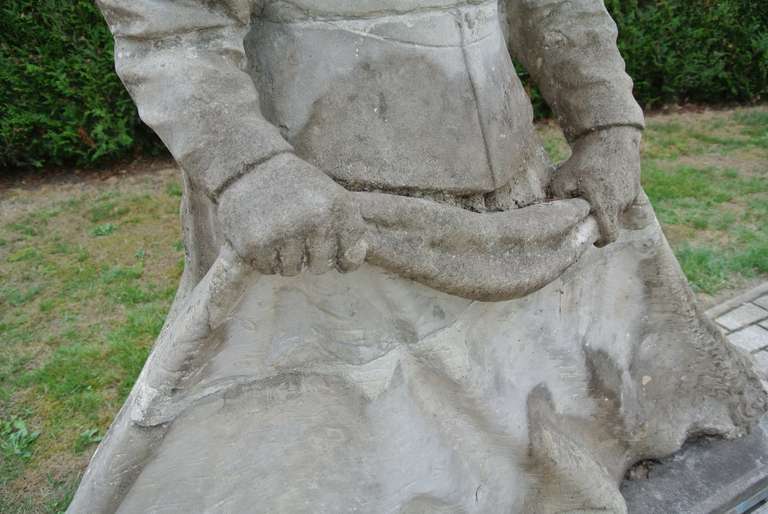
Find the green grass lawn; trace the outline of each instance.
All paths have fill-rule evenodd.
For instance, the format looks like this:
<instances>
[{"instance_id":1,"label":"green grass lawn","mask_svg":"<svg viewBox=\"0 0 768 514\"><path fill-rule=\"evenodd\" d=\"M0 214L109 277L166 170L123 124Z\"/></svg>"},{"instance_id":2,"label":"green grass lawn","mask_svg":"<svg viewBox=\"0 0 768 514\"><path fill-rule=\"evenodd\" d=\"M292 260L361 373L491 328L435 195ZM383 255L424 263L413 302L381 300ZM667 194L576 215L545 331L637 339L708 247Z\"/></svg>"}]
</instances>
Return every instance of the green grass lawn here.
<instances>
[{"instance_id":1,"label":"green grass lawn","mask_svg":"<svg viewBox=\"0 0 768 514\"><path fill-rule=\"evenodd\" d=\"M0 513L61 512L66 506L89 457L133 384L172 300L181 271L183 250L179 240L178 210L180 190L174 169L105 180L75 180L0 191L0 480ZM726 295L756 280L768 278L768 107L730 111L676 114L650 117L643 150L643 182L688 277L703 299ZM565 158L568 150L557 128L545 125L541 130L548 150L557 159Z\"/></svg>"},{"instance_id":2,"label":"green grass lawn","mask_svg":"<svg viewBox=\"0 0 768 514\"><path fill-rule=\"evenodd\" d=\"M163 322L181 272L183 251L179 240L178 209L180 194L174 169L159 174L136 177L123 187L98 183L85 187L46 186L44 190L16 191L3 209L0 230L0 453L0 513L59 512L65 507L89 456L130 389Z\"/></svg>"}]
</instances>

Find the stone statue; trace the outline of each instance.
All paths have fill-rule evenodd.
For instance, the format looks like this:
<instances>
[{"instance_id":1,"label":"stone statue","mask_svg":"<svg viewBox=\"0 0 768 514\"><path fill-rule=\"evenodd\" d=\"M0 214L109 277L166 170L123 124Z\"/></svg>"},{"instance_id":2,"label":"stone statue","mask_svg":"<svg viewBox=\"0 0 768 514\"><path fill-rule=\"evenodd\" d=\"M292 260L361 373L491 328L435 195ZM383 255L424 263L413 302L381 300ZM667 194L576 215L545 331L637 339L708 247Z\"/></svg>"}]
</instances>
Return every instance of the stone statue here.
<instances>
[{"instance_id":1,"label":"stone statue","mask_svg":"<svg viewBox=\"0 0 768 514\"><path fill-rule=\"evenodd\" d=\"M734 350L700 313L639 184L639 145L644 121L616 45L616 28L601 0L98 0L115 36L117 70L139 108L141 118L159 134L184 171L183 223L187 264L174 307L137 384L93 458L69 513L496 513L627 512L617 485L633 462L675 453L689 437L704 434L738 437L766 408L766 397L747 357ZM557 169L549 163L533 128L531 104L515 72L510 54L525 66L558 117L572 148L572 156Z\"/></svg>"}]
</instances>

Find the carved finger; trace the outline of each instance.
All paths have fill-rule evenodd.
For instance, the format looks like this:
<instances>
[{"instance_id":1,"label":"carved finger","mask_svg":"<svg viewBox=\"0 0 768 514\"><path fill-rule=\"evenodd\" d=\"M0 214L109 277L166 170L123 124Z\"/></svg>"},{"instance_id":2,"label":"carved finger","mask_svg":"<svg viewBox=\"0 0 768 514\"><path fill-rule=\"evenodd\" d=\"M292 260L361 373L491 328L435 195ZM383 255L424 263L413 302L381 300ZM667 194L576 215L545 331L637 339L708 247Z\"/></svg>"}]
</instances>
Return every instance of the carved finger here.
<instances>
[{"instance_id":1,"label":"carved finger","mask_svg":"<svg viewBox=\"0 0 768 514\"><path fill-rule=\"evenodd\" d=\"M308 264L309 271L314 274L321 274L330 271L335 267L335 263L337 252L337 240L329 234L324 233L316 235L309 239L307 244Z\"/></svg>"},{"instance_id":2,"label":"carved finger","mask_svg":"<svg viewBox=\"0 0 768 514\"><path fill-rule=\"evenodd\" d=\"M250 248L246 254L248 256L243 258L247 262L258 272L265 275L272 275L278 273L278 267L277 250L271 246L260 246Z\"/></svg>"},{"instance_id":3,"label":"carved finger","mask_svg":"<svg viewBox=\"0 0 768 514\"><path fill-rule=\"evenodd\" d=\"M368 248L367 242L363 241L366 230L366 225L360 213L360 209L356 201L351 201L346 204L339 226L341 226L337 233L337 237L338 243L336 260L339 271L344 272L352 271L360 266L364 262Z\"/></svg>"},{"instance_id":4,"label":"carved finger","mask_svg":"<svg viewBox=\"0 0 768 514\"><path fill-rule=\"evenodd\" d=\"M614 207L605 208L595 207L594 211L594 215L598 225L600 233L600 239L597 241L596 246L603 247L616 241L619 235L618 216L618 209Z\"/></svg>"},{"instance_id":5,"label":"carved finger","mask_svg":"<svg viewBox=\"0 0 768 514\"><path fill-rule=\"evenodd\" d=\"M302 270L304 262L304 252L305 246L303 241L299 240L292 240L283 244L279 252L279 271L281 275L290 277L298 275Z\"/></svg>"},{"instance_id":6,"label":"carved finger","mask_svg":"<svg viewBox=\"0 0 768 514\"><path fill-rule=\"evenodd\" d=\"M556 198L571 198L579 194L578 180L576 179L575 174L571 172L569 168L563 167L556 171L551 184L551 188L552 192Z\"/></svg>"},{"instance_id":7,"label":"carved finger","mask_svg":"<svg viewBox=\"0 0 768 514\"><path fill-rule=\"evenodd\" d=\"M368 242L361 237L357 237L353 240L348 236L340 235L337 260L339 270L343 273L356 270L363 263L368 252Z\"/></svg>"}]
</instances>

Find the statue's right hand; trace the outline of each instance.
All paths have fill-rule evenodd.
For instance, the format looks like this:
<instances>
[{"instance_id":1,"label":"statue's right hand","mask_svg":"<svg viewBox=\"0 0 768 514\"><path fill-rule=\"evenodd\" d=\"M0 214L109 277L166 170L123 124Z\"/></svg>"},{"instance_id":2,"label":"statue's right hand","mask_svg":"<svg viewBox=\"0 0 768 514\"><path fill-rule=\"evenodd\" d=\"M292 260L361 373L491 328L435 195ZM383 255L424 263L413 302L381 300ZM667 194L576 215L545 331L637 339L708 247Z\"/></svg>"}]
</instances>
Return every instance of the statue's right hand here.
<instances>
[{"instance_id":1,"label":"statue's right hand","mask_svg":"<svg viewBox=\"0 0 768 514\"><path fill-rule=\"evenodd\" d=\"M218 218L223 235L238 255L249 263L258 271L265 274L298 275L305 267L315 273L324 273L334 268L346 272L357 268L365 259L367 247L363 238L366 227L352 194L336 183L319 169L291 154L281 154L262 164L239 179L222 193L219 200Z\"/></svg>"}]
</instances>

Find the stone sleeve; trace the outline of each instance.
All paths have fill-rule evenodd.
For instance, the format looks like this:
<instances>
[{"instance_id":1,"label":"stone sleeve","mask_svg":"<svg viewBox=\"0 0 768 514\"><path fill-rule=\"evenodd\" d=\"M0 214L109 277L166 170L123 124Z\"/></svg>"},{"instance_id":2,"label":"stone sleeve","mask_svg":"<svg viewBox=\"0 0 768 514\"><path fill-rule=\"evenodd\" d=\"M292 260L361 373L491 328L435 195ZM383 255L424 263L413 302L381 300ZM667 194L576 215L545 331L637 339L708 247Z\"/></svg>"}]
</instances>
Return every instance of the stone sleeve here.
<instances>
[{"instance_id":1,"label":"stone sleeve","mask_svg":"<svg viewBox=\"0 0 768 514\"><path fill-rule=\"evenodd\" d=\"M260 112L257 90L249 75L242 70L245 58L243 42L250 20L252 0L228 0L224 2L207 2L203 0L97 0L115 38L115 54L116 70L138 107L140 118L157 133L195 186L214 199L226 186L257 165L277 154L293 150L275 127L265 120Z\"/></svg>"},{"instance_id":2,"label":"stone sleeve","mask_svg":"<svg viewBox=\"0 0 768 514\"><path fill-rule=\"evenodd\" d=\"M567 138L572 141L588 132L612 126L626 125L644 128L643 112L632 95L633 80L625 73L625 64L616 45L618 31L602 0L502 0L505 4L509 27L510 51L525 66L558 118Z\"/></svg>"}]
</instances>

